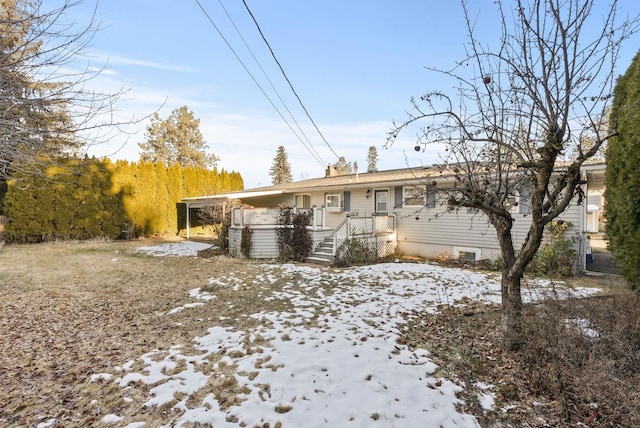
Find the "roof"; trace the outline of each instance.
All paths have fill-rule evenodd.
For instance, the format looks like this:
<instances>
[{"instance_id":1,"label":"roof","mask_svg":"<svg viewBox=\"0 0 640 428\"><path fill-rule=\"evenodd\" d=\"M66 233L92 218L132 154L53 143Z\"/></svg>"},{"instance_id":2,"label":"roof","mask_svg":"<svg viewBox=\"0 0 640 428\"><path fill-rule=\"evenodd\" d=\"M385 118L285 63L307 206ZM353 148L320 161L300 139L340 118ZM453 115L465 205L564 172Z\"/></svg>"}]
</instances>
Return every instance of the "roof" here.
<instances>
[{"instance_id":1,"label":"roof","mask_svg":"<svg viewBox=\"0 0 640 428\"><path fill-rule=\"evenodd\" d=\"M406 168L364 173L360 173L314 178L268 186L259 187L242 191L198 197L185 198L181 201L194 206L200 203L206 203L218 199L241 199L279 194L364 188L369 188L372 184L381 185L379 184L400 185L409 184L432 178L440 181L449 179L454 175L449 172L443 172L442 166L432 165L431 166ZM604 170L604 163L584 164L582 168L591 171ZM557 167L562 168L566 166L558 163Z\"/></svg>"},{"instance_id":2,"label":"roof","mask_svg":"<svg viewBox=\"0 0 640 428\"><path fill-rule=\"evenodd\" d=\"M315 178L269 186L265 186L241 191L197 197L182 198L182 202L195 206L199 203L206 203L218 199L241 199L279 194L318 191L337 189L349 189L369 187L373 184L388 183L395 183L400 184L413 182L431 177L442 177L439 168L432 166L431 167L409 168L363 173L352 174Z\"/></svg>"}]
</instances>

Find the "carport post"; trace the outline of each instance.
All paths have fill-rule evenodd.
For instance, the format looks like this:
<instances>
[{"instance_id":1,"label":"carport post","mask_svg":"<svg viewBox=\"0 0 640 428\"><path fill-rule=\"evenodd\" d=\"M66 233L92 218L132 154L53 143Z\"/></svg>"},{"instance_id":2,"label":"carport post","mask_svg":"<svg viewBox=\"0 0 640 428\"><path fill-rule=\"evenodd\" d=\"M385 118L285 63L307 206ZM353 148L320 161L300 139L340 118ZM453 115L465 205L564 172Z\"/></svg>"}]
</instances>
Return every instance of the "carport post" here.
<instances>
[{"instance_id":1,"label":"carport post","mask_svg":"<svg viewBox=\"0 0 640 428\"><path fill-rule=\"evenodd\" d=\"M312 230L316 230L317 228L317 206L315 205L313 205L312 210Z\"/></svg>"},{"instance_id":2,"label":"carport post","mask_svg":"<svg viewBox=\"0 0 640 428\"><path fill-rule=\"evenodd\" d=\"M189 239L190 237L190 217L189 213L190 209L190 204L188 203L186 203L186 239Z\"/></svg>"}]
</instances>

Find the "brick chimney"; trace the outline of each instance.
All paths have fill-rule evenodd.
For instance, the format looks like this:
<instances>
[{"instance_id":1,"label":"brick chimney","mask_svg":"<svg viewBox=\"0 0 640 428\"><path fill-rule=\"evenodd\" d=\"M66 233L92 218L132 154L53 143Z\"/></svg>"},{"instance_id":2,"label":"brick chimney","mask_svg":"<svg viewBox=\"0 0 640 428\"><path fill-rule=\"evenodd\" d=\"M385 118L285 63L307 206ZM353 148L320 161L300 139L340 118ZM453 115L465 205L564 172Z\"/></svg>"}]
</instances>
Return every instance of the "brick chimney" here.
<instances>
[{"instance_id":1,"label":"brick chimney","mask_svg":"<svg viewBox=\"0 0 640 428\"><path fill-rule=\"evenodd\" d=\"M325 172L325 177L329 177L338 176L339 174L337 170L330 164L329 164Z\"/></svg>"}]
</instances>

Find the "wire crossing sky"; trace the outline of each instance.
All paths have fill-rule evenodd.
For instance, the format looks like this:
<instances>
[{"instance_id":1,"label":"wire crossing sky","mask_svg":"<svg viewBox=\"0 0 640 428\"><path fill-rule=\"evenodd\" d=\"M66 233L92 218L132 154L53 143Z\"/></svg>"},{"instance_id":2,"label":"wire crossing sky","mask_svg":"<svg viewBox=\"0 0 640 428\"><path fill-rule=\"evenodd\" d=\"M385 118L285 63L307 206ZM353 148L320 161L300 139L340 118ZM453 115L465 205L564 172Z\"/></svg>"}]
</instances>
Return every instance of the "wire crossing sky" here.
<instances>
[{"instance_id":1,"label":"wire crossing sky","mask_svg":"<svg viewBox=\"0 0 640 428\"><path fill-rule=\"evenodd\" d=\"M337 155L366 166L369 146L378 148L378 170L429 165L440 161L436 147L425 152L414 152L415 134L407 133L388 151L382 148L394 120L404 120L411 99L434 89L453 94L456 88L424 67L451 68L465 56L466 33L460 3L435 0L327 0L316 2L293 0L246 1L234 0L197 0L190 2L176 0L99 1L96 12L102 28L78 62L78 68L107 68L100 76L89 83L101 91L129 88L114 114L122 120L158 113L164 119L174 110L185 104L200 121L200 128L211 152L220 157L219 168L241 172L247 188L270 184L269 170L280 144L286 148L294 180L323 176L326 165L337 161ZM88 154L137 161L148 120L112 135L109 142L92 146ZM497 46L499 36L493 17L493 0L480 0L470 5L476 17L476 36L487 46ZM617 73L623 74L640 45L637 35L624 46ZM87 23L96 5L90 1L72 9L72 20ZM640 1L621 0L620 16L640 14ZM609 2L598 2L597 7L605 8ZM603 9L595 9L594 14L603 14Z\"/></svg>"}]
</instances>

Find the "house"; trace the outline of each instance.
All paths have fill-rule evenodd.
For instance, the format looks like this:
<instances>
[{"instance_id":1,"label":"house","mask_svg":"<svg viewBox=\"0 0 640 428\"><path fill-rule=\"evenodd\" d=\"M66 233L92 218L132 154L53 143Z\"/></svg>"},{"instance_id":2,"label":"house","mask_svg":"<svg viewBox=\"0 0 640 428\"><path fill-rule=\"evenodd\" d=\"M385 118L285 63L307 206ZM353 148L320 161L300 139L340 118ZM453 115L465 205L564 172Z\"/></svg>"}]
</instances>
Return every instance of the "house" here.
<instances>
[{"instance_id":1,"label":"house","mask_svg":"<svg viewBox=\"0 0 640 428\"><path fill-rule=\"evenodd\" d=\"M182 199L188 208L196 208L236 199L241 200L244 206L232 209L232 222L229 233L230 255L239 255L243 228L250 227L252 231L251 258L276 258L278 254L276 231L278 206L290 206L297 210L308 210L311 214L311 224L308 228L316 250L311 259L323 258L332 262L344 241L355 238L366 240L377 248L379 256L395 252L424 257L445 256L470 260L496 259L501 256L495 230L482 213L469 209L450 211L438 199L438 190L454 180L450 176L443 175L439 167L432 166L421 168L410 168L337 176L330 166L323 177L276 185L256 188L240 192ZM602 203L595 200L601 192L604 181L604 163L586 166L583 173L584 179L596 183L592 189L587 183L587 203L572 203L562 215L561 219L572 224L567 233L575 239L577 255L576 270L584 271L587 247L586 232L594 229L593 218ZM527 235L529 224L526 197L515 194L511 213L515 220L512 232L517 249Z\"/></svg>"}]
</instances>

